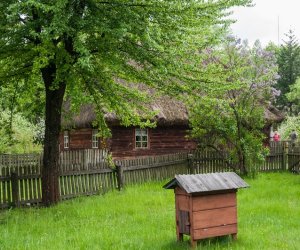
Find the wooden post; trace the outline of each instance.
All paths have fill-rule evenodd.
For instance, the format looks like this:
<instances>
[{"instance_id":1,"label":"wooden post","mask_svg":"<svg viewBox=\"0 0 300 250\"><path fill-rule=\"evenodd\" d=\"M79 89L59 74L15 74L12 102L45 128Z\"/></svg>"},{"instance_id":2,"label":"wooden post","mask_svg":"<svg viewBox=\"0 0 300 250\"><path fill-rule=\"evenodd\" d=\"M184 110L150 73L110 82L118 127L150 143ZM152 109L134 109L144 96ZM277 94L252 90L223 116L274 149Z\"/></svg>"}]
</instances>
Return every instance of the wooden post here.
<instances>
[{"instance_id":1,"label":"wooden post","mask_svg":"<svg viewBox=\"0 0 300 250\"><path fill-rule=\"evenodd\" d=\"M195 174L195 169L193 165L193 154L189 154L187 155L188 159L188 169L190 174Z\"/></svg>"},{"instance_id":2,"label":"wooden post","mask_svg":"<svg viewBox=\"0 0 300 250\"><path fill-rule=\"evenodd\" d=\"M282 166L282 170L287 170L287 162L289 147L289 143L287 142L283 142L283 155Z\"/></svg>"},{"instance_id":3,"label":"wooden post","mask_svg":"<svg viewBox=\"0 0 300 250\"><path fill-rule=\"evenodd\" d=\"M122 166L118 165L116 165L117 182L118 190L120 191L124 186L124 181L123 170Z\"/></svg>"},{"instance_id":4,"label":"wooden post","mask_svg":"<svg viewBox=\"0 0 300 250\"><path fill-rule=\"evenodd\" d=\"M14 172L12 172L11 175L12 191L12 200L13 206L18 207L19 207L19 193L18 178L18 174Z\"/></svg>"},{"instance_id":5,"label":"wooden post","mask_svg":"<svg viewBox=\"0 0 300 250\"><path fill-rule=\"evenodd\" d=\"M84 168L85 170L89 170L88 162L89 160L89 155L88 154L89 152L86 148L83 152L83 160Z\"/></svg>"}]
</instances>

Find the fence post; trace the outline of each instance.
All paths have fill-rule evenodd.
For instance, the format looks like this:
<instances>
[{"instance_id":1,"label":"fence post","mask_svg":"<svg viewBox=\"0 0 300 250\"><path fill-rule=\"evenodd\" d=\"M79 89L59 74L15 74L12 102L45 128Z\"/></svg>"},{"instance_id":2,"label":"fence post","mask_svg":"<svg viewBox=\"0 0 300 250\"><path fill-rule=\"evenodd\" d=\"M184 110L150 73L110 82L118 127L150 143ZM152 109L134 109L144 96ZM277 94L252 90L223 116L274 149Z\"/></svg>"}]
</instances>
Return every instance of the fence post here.
<instances>
[{"instance_id":1,"label":"fence post","mask_svg":"<svg viewBox=\"0 0 300 250\"><path fill-rule=\"evenodd\" d=\"M18 174L14 172L12 172L11 175L12 192L12 200L13 206L18 207L19 207L19 193L18 178Z\"/></svg>"},{"instance_id":2,"label":"fence post","mask_svg":"<svg viewBox=\"0 0 300 250\"><path fill-rule=\"evenodd\" d=\"M289 147L289 143L288 142L284 142L283 145L283 157L282 166L282 170L287 170L288 158Z\"/></svg>"},{"instance_id":3,"label":"fence post","mask_svg":"<svg viewBox=\"0 0 300 250\"><path fill-rule=\"evenodd\" d=\"M83 161L84 169L89 170L88 164L89 158L88 160L89 156L88 158L89 154L88 156L88 150L86 149L84 150L83 151Z\"/></svg>"},{"instance_id":4,"label":"fence post","mask_svg":"<svg viewBox=\"0 0 300 250\"><path fill-rule=\"evenodd\" d=\"M195 169L193 165L193 154L189 153L187 156L188 160L188 169L190 174L195 174Z\"/></svg>"},{"instance_id":5,"label":"fence post","mask_svg":"<svg viewBox=\"0 0 300 250\"><path fill-rule=\"evenodd\" d=\"M116 165L117 182L117 187L119 191L124 187L124 179L123 170L122 166L118 165Z\"/></svg>"}]
</instances>

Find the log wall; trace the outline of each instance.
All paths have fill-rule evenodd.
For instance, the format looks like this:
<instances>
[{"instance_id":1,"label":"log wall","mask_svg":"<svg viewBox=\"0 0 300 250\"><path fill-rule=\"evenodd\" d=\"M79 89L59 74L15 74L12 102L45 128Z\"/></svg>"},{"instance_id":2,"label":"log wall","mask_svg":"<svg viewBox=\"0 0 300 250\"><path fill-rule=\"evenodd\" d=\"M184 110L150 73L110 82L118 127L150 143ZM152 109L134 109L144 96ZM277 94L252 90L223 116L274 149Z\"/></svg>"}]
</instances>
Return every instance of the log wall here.
<instances>
[{"instance_id":1,"label":"log wall","mask_svg":"<svg viewBox=\"0 0 300 250\"><path fill-rule=\"evenodd\" d=\"M131 158L139 156L147 156L167 154L192 150L196 149L196 143L192 140L186 138L187 134L187 127L159 127L151 129L148 129L148 148L144 149L139 149L135 148L135 128L133 127L125 128L127 127L112 127L111 130L112 134L112 138L107 140L105 143L99 143L99 148L107 147L111 151L114 158ZM63 133L61 133L60 140L60 147L61 151L67 150L88 149L92 148L92 128L89 128L73 130L69 131L69 148L64 150L63 137Z\"/></svg>"}]
</instances>

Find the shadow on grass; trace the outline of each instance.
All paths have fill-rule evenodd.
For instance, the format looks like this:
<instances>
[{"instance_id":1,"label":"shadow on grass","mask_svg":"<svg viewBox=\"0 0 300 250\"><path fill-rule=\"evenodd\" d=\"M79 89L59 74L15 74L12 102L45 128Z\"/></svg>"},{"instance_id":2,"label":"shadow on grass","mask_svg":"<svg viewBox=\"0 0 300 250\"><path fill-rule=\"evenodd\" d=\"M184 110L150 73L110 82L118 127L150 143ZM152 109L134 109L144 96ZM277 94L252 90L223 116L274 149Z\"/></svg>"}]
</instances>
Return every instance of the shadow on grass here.
<instances>
[{"instance_id":1,"label":"shadow on grass","mask_svg":"<svg viewBox=\"0 0 300 250\"><path fill-rule=\"evenodd\" d=\"M231 236L221 236L219 237L210 238L208 239L198 240L196 249L213 249L232 248L232 244L235 242L232 238ZM191 249L190 241L190 237L188 236L184 236L184 238L183 242L174 241L170 241L165 244L162 244L162 248L160 249L180 250L187 249Z\"/></svg>"}]
</instances>

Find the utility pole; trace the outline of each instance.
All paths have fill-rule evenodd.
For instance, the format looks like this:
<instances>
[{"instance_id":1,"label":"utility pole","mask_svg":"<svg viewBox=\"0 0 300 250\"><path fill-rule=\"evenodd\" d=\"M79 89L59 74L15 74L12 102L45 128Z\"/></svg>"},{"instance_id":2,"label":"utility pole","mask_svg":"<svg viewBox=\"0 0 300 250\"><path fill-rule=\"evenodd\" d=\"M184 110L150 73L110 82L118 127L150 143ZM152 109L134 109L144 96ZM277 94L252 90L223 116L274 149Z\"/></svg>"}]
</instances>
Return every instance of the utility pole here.
<instances>
[{"instance_id":1,"label":"utility pole","mask_svg":"<svg viewBox=\"0 0 300 250\"><path fill-rule=\"evenodd\" d=\"M280 19L278 14L278 25L277 29L278 28L277 32L278 34L277 33L278 39L278 48L280 44Z\"/></svg>"}]
</instances>

